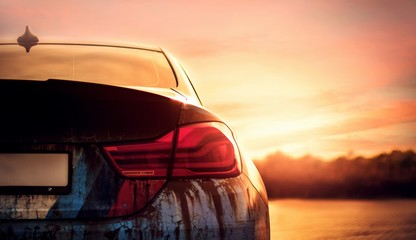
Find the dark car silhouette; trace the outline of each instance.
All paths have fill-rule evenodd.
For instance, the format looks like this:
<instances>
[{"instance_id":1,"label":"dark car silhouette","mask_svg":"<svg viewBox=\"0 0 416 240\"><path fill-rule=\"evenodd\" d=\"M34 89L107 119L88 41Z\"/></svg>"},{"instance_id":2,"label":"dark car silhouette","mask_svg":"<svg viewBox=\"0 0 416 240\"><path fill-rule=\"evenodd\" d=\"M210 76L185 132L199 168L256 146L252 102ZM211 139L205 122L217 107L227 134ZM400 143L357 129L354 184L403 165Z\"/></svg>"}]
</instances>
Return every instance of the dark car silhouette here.
<instances>
[{"instance_id":1,"label":"dark car silhouette","mask_svg":"<svg viewBox=\"0 0 416 240\"><path fill-rule=\"evenodd\" d=\"M268 201L264 185L252 161L244 157L229 127L217 116L203 107L188 77L175 59L164 51L156 47L41 42L28 30L16 43L0 43L0 239L269 239L269 224Z\"/></svg>"}]
</instances>

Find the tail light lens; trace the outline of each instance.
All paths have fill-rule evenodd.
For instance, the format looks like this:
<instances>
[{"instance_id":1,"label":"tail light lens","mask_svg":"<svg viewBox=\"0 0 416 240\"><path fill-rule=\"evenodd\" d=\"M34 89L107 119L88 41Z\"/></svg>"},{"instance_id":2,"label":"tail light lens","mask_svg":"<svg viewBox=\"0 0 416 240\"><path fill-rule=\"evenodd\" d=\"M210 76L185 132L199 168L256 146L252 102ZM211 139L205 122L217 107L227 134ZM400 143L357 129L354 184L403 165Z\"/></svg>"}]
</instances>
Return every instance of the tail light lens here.
<instances>
[{"instance_id":1,"label":"tail light lens","mask_svg":"<svg viewBox=\"0 0 416 240\"><path fill-rule=\"evenodd\" d=\"M239 153L230 131L225 125L218 123L203 123L199 124L195 124L182 127L179 130L175 152L175 156L173 166L172 176L177 177L231 177L240 174L240 164Z\"/></svg>"},{"instance_id":2,"label":"tail light lens","mask_svg":"<svg viewBox=\"0 0 416 240\"><path fill-rule=\"evenodd\" d=\"M109 146L103 147L105 153L112 161L113 165L120 174L126 177L166 177L167 175L172 157L172 151L174 136L174 132L172 131L164 136L151 142L146 142L114 146Z\"/></svg>"},{"instance_id":3,"label":"tail light lens","mask_svg":"<svg viewBox=\"0 0 416 240\"><path fill-rule=\"evenodd\" d=\"M118 172L125 177L142 178L162 178L167 177L170 169L172 169L172 177L190 178L202 178L215 177L219 178L232 177L239 175L241 171L241 164L238 149L233 139L231 132L228 127L221 123L200 123L180 127L175 135L173 131L160 138L153 141L140 143L114 146L107 146L103 147L104 152L111 161Z\"/></svg>"}]
</instances>

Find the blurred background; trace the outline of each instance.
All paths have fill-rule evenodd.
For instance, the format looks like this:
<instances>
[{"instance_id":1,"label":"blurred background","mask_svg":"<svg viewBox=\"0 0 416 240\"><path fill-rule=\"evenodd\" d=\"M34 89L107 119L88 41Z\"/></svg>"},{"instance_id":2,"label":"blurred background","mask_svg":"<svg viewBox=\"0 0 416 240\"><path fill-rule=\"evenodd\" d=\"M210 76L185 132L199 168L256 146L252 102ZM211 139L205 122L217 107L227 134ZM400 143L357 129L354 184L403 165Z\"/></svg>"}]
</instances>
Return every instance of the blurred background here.
<instances>
[{"instance_id":1,"label":"blurred background","mask_svg":"<svg viewBox=\"0 0 416 240\"><path fill-rule=\"evenodd\" d=\"M280 199L271 201L272 220L282 228L273 228L272 236L290 239L297 238L290 232L300 228L300 218L293 220L284 217L297 215L283 210L306 208L310 202L293 202L281 199L392 199L409 199L416 197L416 53L416 0L376 0L360 1L328 0L306 1L297 0L229 1L167 1L99 0L81 1L25 0L21 1L3 0L0 4L0 36L3 41L15 41L23 32L26 25L43 41L73 41L134 44L139 43L157 45L173 53L182 63L195 86L204 105L229 123L236 132L246 154L254 160L263 176L271 199ZM354 229L352 236L386 236L397 225L388 227L382 225L374 231ZM416 213L404 219L399 218L397 226L416 228ZM383 209L398 205L416 209L415 201L406 204L393 202L379 208ZM380 218L394 219L388 215L377 216L371 226L376 226ZM359 202L350 209L369 208ZM402 239L412 239L416 234L411 232ZM342 205L324 213L334 214L335 209L343 209ZM342 235L331 235L332 239L346 237ZM318 239L323 236L307 234ZM314 205L309 209L323 209Z\"/></svg>"}]
</instances>

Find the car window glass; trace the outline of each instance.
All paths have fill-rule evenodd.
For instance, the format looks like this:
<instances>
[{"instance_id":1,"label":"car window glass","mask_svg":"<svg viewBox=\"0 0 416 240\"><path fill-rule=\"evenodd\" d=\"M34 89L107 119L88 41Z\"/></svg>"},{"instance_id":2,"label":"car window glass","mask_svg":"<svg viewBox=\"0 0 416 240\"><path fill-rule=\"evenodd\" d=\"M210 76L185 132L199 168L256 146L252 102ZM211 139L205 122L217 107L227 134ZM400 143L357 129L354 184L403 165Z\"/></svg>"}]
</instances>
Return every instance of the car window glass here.
<instances>
[{"instance_id":1,"label":"car window glass","mask_svg":"<svg viewBox=\"0 0 416 240\"><path fill-rule=\"evenodd\" d=\"M73 80L121 86L158 87L167 88L176 87L177 83L173 72L168 61L163 53L157 51L137 49L101 46L65 45L39 45L33 48L28 54L19 46L11 45L13 46L1 46L2 50L0 56L0 78L5 79L39 80L56 79Z\"/></svg>"}]
</instances>

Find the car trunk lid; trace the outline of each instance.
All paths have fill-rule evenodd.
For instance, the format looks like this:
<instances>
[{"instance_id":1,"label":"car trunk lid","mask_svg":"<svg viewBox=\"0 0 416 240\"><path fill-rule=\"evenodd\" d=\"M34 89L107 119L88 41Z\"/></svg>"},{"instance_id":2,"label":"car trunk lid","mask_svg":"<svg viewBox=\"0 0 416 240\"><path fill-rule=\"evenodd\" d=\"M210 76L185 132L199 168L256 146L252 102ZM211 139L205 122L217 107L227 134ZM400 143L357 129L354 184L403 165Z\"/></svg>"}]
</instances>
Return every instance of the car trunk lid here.
<instances>
[{"instance_id":1,"label":"car trunk lid","mask_svg":"<svg viewBox=\"0 0 416 240\"><path fill-rule=\"evenodd\" d=\"M30 180L24 180L22 172L15 180L23 181L13 185L4 178L0 182L0 219L93 219L128 215L140 210L144 206L158 193L165 183L166 179L152 179L130 178L119 175L105 157L100 146L109 143L147 141L160 138L175 129L180 114L181 102L159 94L118 87L68 81L51 80L43 82L33 81L0 81L0 102L2 113L0 128L0 166L8 166L16 172L20 171L18 164L13 164L14 159L24 164L23 155L33 157L34 167L21 167L22 171L37 171L39 176L44 174L47 180L44 184L35 183L31 186ZM60 170L68 174L67 183L64 176L60 186L52 186L55 182L50 180L54 168L46 165L54 164L54 159L60 159ZM46 155L51 156L50 160L42 161ZM9 173L8 177L15 175Z\"/></svg>"}]
</instances>

